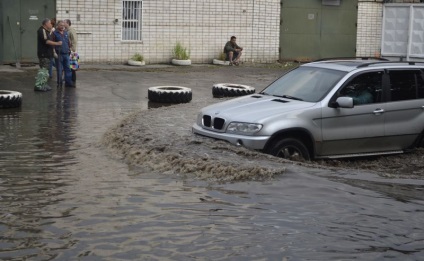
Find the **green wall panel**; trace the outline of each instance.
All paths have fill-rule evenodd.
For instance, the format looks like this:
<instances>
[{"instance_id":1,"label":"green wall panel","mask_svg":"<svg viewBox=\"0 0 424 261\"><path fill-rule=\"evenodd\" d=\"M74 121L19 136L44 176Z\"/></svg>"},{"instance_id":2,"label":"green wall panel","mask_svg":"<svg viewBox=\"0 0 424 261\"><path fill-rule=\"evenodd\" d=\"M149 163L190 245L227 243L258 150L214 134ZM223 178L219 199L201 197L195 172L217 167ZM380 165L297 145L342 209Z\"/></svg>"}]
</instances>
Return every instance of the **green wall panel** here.
<instances>
[{"instance_id":1,"label":"green wall panel","mask_svg":"<svg viewBox=\"0 0 424 261\"><path fill-rule=\"evenodd\" d=\"M51 18L55 16L55 0L0 0L1 24L1 31L3 35L1 39L0 60L1 63L15 63L18 59L21 63L30 62L38 62L37 53L37 36L36 31L41 25L43 19L47 17Z\"/></svg>"},{"instance_id":2,"label":"green wall panel","mask_svg":"<svg viewBox=\"0 0 424 261\"><path fill-rule=\"evenodd\" d=\"M342 0L340 6L330 6L322 5L322 1L316 0L282 0L280 36L280 45L281 49L280 56L280 60L294 60L305 61L328 57L355 56L356 50L357 0Z\"/></svg>"}]
</instances>

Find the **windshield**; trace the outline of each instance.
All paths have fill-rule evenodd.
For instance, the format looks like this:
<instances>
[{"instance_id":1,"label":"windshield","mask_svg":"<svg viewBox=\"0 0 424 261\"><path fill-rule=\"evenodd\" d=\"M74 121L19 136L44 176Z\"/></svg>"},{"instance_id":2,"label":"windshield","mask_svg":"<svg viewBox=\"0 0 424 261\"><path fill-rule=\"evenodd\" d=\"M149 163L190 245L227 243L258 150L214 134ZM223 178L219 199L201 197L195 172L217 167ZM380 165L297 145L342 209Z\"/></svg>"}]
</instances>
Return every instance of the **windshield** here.
<instances>
[{"instance_id":1,"label":"windshield","mask_svg":"<svg viewBox=\"0 0 424 261\"><path fill-rule=\"evenodd\" d=\"M274 82L261 92L263 94L310 102L316 102L321 100L347 72L321 68L311 67L299 67L284 75Z\"/></svg>"}]
</instances>

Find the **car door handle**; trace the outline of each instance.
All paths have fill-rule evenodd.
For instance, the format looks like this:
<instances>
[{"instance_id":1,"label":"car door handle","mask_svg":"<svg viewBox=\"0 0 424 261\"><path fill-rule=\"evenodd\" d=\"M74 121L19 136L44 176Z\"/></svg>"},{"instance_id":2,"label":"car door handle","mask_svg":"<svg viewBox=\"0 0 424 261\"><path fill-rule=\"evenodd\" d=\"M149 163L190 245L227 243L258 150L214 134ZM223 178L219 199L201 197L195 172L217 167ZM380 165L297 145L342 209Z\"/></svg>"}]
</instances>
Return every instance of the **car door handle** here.
<instances>
[{"instance_id":1,"label":"car door handle","mask_svg":"<svg viewBox=\"0 0 424 261\"><path fill-rule=\"evenodd\" d=\"M374 110L373 113L375 114L379 114L384 113L384 109L383 109L378 108Z\"/></svg>"}]
</instances>

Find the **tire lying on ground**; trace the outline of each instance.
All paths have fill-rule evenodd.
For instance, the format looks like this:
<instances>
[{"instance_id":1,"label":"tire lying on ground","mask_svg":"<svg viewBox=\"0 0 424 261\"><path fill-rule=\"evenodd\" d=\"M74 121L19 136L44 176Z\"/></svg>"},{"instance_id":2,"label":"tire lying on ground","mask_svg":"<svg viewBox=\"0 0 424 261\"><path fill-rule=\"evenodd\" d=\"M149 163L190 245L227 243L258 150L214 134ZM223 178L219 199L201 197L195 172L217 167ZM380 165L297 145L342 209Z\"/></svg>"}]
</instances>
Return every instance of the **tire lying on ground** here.
<instances>
[{"instance_id":1,"label":"tire lying on ground","mask_svg":"<svg viewBox=\"0 0 424 261\"><path fill-rule=\"evenodd\" d=\"M0 108L11 108L20 107L22 102L22 93L14 91L2 90L0 90Z\"/></svg>"},{"instance_id":2,"label":"tire lying on ground","mask_svg":"<svg viewBox=\"0 0 424 261\"><path fill-rule=\"evenodd\" d=\"M158 86L154 87L150 87L148 90L148 99L153 102L168 103L187 103L191 101L192 99L192 92L190 88L178 86Z\"/></svg>"},{"instance_id":3,"label":"tire lying on ground","mask_svg":"<svg viewBox=\"0 0 424 261\"><path fill-rule=\"evenodd\" d=\"M255 93L255 88L250 86L238 84L226 83L217 83L219 84L214 84L212 90L213 97L233 97L247 95Z\"/></svg>"}]
</instances>

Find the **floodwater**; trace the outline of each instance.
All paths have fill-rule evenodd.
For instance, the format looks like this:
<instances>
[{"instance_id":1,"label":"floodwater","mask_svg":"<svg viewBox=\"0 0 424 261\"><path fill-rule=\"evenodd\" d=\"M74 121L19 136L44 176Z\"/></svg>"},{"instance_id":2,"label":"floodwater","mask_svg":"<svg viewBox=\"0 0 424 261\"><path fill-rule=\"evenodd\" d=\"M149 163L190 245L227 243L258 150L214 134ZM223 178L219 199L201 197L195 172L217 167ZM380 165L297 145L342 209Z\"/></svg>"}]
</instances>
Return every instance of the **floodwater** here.
<instances>
[{"instance_id":1,"label":"floodwater","mask_svg":"<svg viewBox=\"0 0 424 261\"><path fill-rule=\"evenodd\" d=\"M417 180L384 179L373 174L350 170L342 171L290 166L280 175L266 181L215 182L187 174L154 172L138 166L130 166L108 153L100 142L104 133L127 116L141 110L155 110L147 102L147 87L155 85L182 85L194 88L200 85L209 85L203 71L181 73L173 70L165 72L79 71L78 89L65 88L46 93L35 93L32 89L34 70L21 73L0 73L0 90L14 89L23 93L24 100L21 108L0 110L0 260L424 260L424 182ZM269 82L279 73L271 70L257 69L258 74L250 79L252 83ZM230 81L227 68L212 70L209 80L225 82ZM242 76L236 73L231 79L240 80Z\"/></svg>"}]
</instances>

